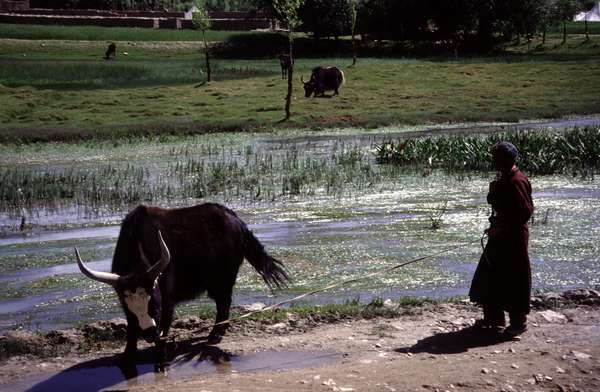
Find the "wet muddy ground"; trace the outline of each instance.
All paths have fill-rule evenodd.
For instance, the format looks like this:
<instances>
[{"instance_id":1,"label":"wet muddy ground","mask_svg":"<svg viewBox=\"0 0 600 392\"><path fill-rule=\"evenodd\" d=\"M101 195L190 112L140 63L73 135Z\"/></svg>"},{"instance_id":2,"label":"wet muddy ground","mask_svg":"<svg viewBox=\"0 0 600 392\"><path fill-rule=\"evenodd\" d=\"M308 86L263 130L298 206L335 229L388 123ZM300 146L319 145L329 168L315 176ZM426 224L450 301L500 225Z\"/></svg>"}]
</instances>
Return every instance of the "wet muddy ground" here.
<instances>
[{"instance_id":1,"label":"wet muddy ground","mask_svg":"<svg viewBox=\"0 0 600 392\"><path fill-rule=\"evenodd\" d=\"M164 374L154 373L152 363L153 350L142 344L135 375L118 366L124 342L106 341L86 348L75 330L58 331L43 338L23 333L20 338L22 342L47 344L61 335L68 342L61 353L20 355L0 362L0 388L4 391L86 391L145 390L263 391L288 390L311 391L513 391L596 391L600 386L600 292L589 292L592 298L581 303L563 303L548 297L546 303L538 302L529 318L529 330L516 339L472 327L473 321L480 316L480 311L469 303L461 303L408 307L394 317L354 318L317 321L290 317L287 322L275 324L236 324L220 345L206 346L194 319L179 319L173 331L171 367Z\"/></svg>"}]
</instances>

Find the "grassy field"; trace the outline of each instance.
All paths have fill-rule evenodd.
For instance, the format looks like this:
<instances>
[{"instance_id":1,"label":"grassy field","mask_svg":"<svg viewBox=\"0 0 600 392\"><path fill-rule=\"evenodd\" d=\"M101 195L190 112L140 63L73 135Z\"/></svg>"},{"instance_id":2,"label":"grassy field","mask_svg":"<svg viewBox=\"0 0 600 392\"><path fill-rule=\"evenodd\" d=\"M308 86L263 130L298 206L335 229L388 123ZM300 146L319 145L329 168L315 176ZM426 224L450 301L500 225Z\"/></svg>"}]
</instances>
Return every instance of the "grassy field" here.
<instances>
[{"instance_id":1,"label":"grassy field","mask_svg":"<svg viewBox=\"0 0 600 392\"><path fill-rule=\"evenodd\" d=\"M200 42L119 42L116 61L101 60L106 44L100 41L45 41L0 39L0 99L4 103L0 112L0 140L45 140L165 132L186 133L225 130L241 130L275 126L317 128L337 126L376 126L394 124L422 124L448 122L508 121L600 112L600 36L587 41L578 35L561 46L559 36L552 35L544 47L538 42L508 47L503 53L488 57L381 58L361 58L357 67L347 69L348 58L297 58L292 121L281 124L286 84L280 77L278 59L213 59L213 82L204 85L203 61ZM305 99L299 76L309 77L311 67L324 64L343 68L347 81L338 97Z\"/></svg>"},{"instance_id":2,"label":"grassy field","mask_svg":"<svg viewBox=\"0 0 600 392\"><path fill-rule=\"evenodd\" d=\"M585 22L577 22L573 21L567 23L567 34L585 34ZM588 32L591 34L600 34L600 23L594 22L588 22ZM563 28L562 24L550 28L551 32L559 33L562 34Z\"/></svg>"}]
</instances>

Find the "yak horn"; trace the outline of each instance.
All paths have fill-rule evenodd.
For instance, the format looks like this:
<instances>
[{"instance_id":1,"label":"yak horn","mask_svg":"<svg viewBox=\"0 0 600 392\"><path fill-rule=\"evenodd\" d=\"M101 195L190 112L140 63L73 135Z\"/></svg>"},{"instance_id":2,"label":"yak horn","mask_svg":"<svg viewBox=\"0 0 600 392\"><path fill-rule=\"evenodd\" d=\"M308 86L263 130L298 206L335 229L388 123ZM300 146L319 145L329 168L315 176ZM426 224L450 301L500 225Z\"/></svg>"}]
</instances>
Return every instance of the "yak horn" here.
<instances>
[{"instance_id":1,"label":"yak horn","mask_svg":"<svg viewBox=\"0 0 600 392\"><path fill-rule=\"evenodd\" d=\"M305 81L304 83L303 76L304 75L301 75L301 82L305 84L307 83Z\"/></svg>"},{"instance_id":2,"label":"yak horn","mask_svg":"<svg viewBox=\"0 0 600 392\"><path fill-rule=\"evenodd\" d=\"M161 250L161 256L160 260L147 270L146 272L153 280L157 277L165 270L168 265L170 261L170 252L163 238L160 230L158 231L159 243ZM141 245L140 248L141 251Z\"/></svg>"},{"instance_id":3,"label":"yak horn","mask_svg":"<svg viewBox=\"0 0 600 392\"><path fill-rule=\"evenodd\" d=\"M119 275L112 273L98 271L94 271L86 267L83 262L81 258L77 248L75 246L75 252L79 268L83 274L92 279L100 282L109 284L110 285L115 286L121 278Z\"/></svg>"}]
</instances>

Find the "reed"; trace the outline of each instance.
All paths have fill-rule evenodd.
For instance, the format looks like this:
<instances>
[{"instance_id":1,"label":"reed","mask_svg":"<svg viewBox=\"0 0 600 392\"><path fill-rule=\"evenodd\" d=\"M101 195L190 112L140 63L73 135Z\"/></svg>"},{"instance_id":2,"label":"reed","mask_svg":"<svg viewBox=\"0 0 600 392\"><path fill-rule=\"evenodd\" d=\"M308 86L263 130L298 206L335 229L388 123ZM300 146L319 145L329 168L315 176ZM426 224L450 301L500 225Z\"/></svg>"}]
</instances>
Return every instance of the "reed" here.
<instances>
[{"instance_id":1,"label":"reed","mask_svg":"<svg viewBox=\"0 0 600 392\"><path fill-rule=\"evenodd\" d=\"M157 202L162 200L205 199L254 201L293 197L312 197L316 195L339 196L366 189L374 184L391 181L397 168L375 165L372 156L356 146L347 146L340 142L330 154L317 154L310 148L282 148L275 151L250 145L227 147L214 142L200 145L184 144L163 149L165 156L157 157L154 163L101 163L78 166L41 168L19 165L0 168L0 210L20 213L22 208L44 207L53 208L70 205L117 208L140 202ZM106 143L88 143L91 150L106 148ZM131 147L135 148L135 140L125 140ZM141 145L149 140L142 138L136 142Z\"/></svg>"},{"instance_id":2,"label":"reed","mask_svg":"<svg viewBox=\"0 0 600 392\"><path fill-rule=\"evenodd\" d=\"M563 132L549 130L539 131L535 130L512 132L504 132L487 135L463 136L449 136L391 141L378 145L375 152L377 163L424 168L440 168L451 172L470 171L494 171L491 160L490 149L496 143L503 140L513 143L520 151L518 162L519 167L528 173L541 175L566 173L584 176L592 175L600 170L600 127L573 128Z\"/></svg>"}]
</instances>

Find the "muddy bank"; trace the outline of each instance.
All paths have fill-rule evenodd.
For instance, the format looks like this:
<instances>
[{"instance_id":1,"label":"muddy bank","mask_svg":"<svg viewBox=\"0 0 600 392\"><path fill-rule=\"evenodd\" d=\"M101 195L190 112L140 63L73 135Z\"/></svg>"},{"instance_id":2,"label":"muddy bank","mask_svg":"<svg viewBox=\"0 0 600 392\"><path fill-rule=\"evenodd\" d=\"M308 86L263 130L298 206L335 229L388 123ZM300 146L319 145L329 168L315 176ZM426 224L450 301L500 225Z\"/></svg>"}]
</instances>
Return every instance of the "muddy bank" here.
<instances>
[{"instance_id":1,"label":"muddy bank","mask_svg":"<svg viewBox=\"0 0 600 392\"><path fill-rule=\"evenodd\" d=\"M476 311L477 307L466 301L445 303L437 301L424 300L402 305L389 299L383 302L377 301L367 305L343 306L324 313L319 306L315 306L312 311L308 308L277 309L256 317L240 321L234 321L230 327L229 335L263 335L268 334L281 335L293 332L303 333L320 325L344 322L361 319L382 318L393 318L405 316L413 316L429 312L434 312L441 307L446 307ZM78 328L55 330L45 333L38 333L20 329L9 331L0 336L0 361L4 361L13 356L24 355L42 358L48 358L73 353L83 353L93 350L122 347L126 340L126 320L122 317L84 325ZM539 310L568 308L578 306L600 307L600 291L589 289L576 289L560 293L550 292L537 295L532 298L532 307ZM207 334L215 320L211 317L188 316L174 320L170 334L170 341L173 342ZM242 314L246 311L257 309L251 306L232 308L233 314ZM469 326L468 321L463 326Z\"/></svg>"},{"instance_id":2,"label":"muddy bank","mask_svg":"<svg viewBox=\"0 0 600 392\"><path fill-rule=\"evenodd\" d=\"M285 384L291 382L301 390L388 390L381 381L389 375L377 373L380 367L396 366L398 361L409 361L415 383L399 389L404 379L401 373L389 379L388 386L397 390L552 390L598 390L600 381L600 291L580 289L560 293L547 293L534 297L529 331L519 341L476 334L471 325L481 314L477 307L465 301L449 303L424 302L411 305L399 305L391 301L363 306L360 311L331 313L282 311L257 319L235 323L220 346L206 346L203 340L213 320L206 318L188 317L175 320L170 336L170 353L172 365L169 377L155 378L152 371L153 350L141 341L138 374L123 385L127 377L117 367L125 342L125 321L118 319L90 324L77 328L40 334L24 331L11 331L0 337L2 358L0 384L3 390L49 390L58 387L81 389L81 374L102 379L102 372L111 372L110 381L92 385L86 390L114 389L159 388L221 390L244 379L238 390L270 390L270 386L286 389ZM500 367L512 373L519 373L519 379L504 380ZM444 368L455 382L440 384ZM541 371L518 371L524 367L537 369L541 361L548 364ZM441 374L429 374L431 363L442 368ZM479 381L463 380L468 373ZM321 368L331 372L332 376L323 376ZM452 365L462 370L453 373Z\"/></svg>"}]
</instances>

